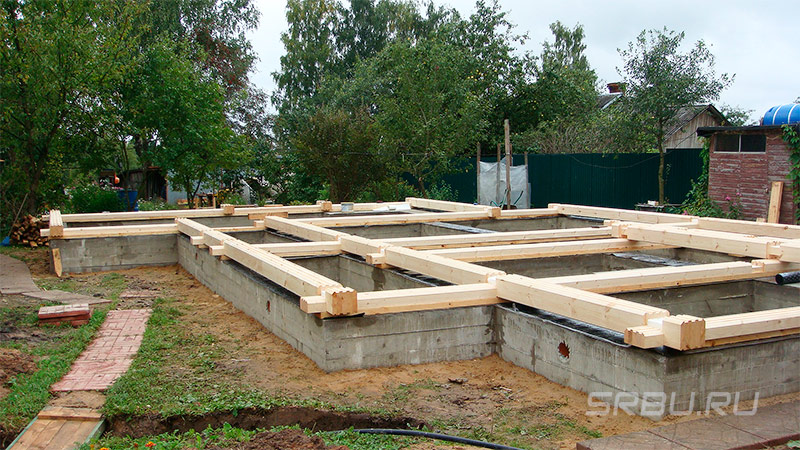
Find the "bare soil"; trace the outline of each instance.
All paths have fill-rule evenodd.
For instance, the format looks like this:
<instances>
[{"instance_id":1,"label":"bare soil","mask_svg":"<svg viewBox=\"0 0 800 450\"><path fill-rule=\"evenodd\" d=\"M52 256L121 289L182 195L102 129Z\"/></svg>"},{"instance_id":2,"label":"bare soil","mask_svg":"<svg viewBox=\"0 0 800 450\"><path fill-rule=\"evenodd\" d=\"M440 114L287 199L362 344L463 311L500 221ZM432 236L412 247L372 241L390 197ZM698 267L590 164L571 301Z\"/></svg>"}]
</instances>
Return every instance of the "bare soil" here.
<instances>
[{"instance_id":1,"label":"bare soil","mask_svg":"<svg viewBox=\"0 0 800 450\"><path fill-rule=\"evenodd\" d=\"M7 395L9 391L7 384L12 378L20 374L30 373L34 372L37 368L36 362L33 356L14 349L0 348L0 399Z\"/></svg>"},{"instance_id":2,"label":"bare soil","mask_svg":"<svg viewBox=\"0 0 800 450\"><path fill-rule=\"evenodd\" d=\"M339 406L379 409L427 423L439 431L452 434L482 431L493 436L511 439L520 437L542 449L573 449L577 442L589 439L596 432L606 436L638 431L679 421L690 420L696 417L669 417L659 422L623 413L599 417L585 415L588 407L586 394L549 381L541 376L507 362L495 355L475 360L412 365L328 373L321 370L309 359L204 286L179 266L154 268L141 268L121 271L130 289L151 289L176 299L191 313L181 316L182 325L196 335L213 335L224 356L215 362L214 375L227 382L248 384L274 394L304 399L319 399ZM47 265L34 261L28 263L36 280L53 278L47 272ZM425 442L410 447L415 450L471 448ZM70 277L78 283L96 284L103 274L78 274ZM759 406L798 399L799 393L759 400ZM268 448L270 436L265 434L267 440L248 448ZM143 433L148 425L144 421L140 430L126 430L134 434ZM212 421L225 420L227 416L221 412ZM182 363L176 360L175 367L179 371ZM138 307L140 299L129 303ZM157 418L148 426L156 426ZM480 434L469 437L483 438Z\"/></svg>"},{"instance_id":3,"label":"bare soil","mask_svg":"<svg viewBox=\"0 0 800 450\"><path fill-rule=\"evenodd\" d=\"M349 447L341 446L326 446L320 437L309 437L300 430L292 429L288 429L278 432L263 432L256 435L251 441L232 447L228 447L224 449L216 447L209 450L347 450Z\"/></svg>"}]
</instances>

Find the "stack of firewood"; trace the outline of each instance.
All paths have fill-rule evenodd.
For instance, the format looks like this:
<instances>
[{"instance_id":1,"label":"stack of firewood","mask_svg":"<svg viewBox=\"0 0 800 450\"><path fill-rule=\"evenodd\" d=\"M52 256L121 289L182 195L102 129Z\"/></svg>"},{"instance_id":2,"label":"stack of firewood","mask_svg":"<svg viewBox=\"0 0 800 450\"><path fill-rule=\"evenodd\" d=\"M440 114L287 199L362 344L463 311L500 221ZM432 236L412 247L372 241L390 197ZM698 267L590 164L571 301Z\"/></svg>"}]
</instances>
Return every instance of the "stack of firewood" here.
<instances>
[{"instance_id":1,"label":"stack of firewood","mask_svg":"<svg viewBox=\"0 0 800 450\"><path fill-rule=\"evenodd\" d=\"M12 243L27 245L31 247L36 247L47 244L48 238L40 236L40 230L48 227L48 224L42 220L31 215L27 215L13 224L11 229L10 238Z\"/></svg>"}]
</instances>

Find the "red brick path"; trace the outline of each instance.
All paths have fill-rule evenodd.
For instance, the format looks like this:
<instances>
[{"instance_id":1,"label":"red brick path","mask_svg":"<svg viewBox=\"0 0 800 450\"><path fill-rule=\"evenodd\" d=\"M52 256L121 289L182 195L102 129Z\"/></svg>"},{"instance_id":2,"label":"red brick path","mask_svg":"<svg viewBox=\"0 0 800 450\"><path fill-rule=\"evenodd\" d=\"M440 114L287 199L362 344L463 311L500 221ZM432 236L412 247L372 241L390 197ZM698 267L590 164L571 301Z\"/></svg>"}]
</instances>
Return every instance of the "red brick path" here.
<instances>
[{"instance_id":1,"label":"red brick path","mask_svg":"<svg viewBox=\"0 0 800 450\"><path fill-rule=\"evenodd\" d=\"M127 371L135 354L139 349L146 324L151 312L148 308L142 310L114 310L109 312L105 321L98 331L95 339L74 363L69 373L51 387L51 391L106 390L123 374Z\"/></svg>"}]
</instances>

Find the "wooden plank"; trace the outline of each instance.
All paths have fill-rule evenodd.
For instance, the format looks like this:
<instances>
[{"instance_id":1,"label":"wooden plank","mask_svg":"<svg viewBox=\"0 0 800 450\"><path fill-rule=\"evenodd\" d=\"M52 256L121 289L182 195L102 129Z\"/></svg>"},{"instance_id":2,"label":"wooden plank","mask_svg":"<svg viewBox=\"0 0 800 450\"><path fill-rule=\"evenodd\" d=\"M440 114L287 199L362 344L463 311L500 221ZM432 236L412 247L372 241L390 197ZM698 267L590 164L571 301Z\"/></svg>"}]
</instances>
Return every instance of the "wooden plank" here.
<instances>
[{"instance_id":1,"label":"wooden plank","mask_svg":"<svg viewBox=\"0 0 800 450\"><path fill-rule=\"evenodd\" d=\"M548 208L554 208L558 210L560 214L569 215L629 221L647 223L660 223L683 222L690 221L695 218L694 216L671 214L610 208L563 204L549 204Z\"/></svg>"},{"instance_id":2,"label":"wooden plank","mask_svg":"<svg viewBox=\"0 0 800 450\"><path fill-rule=\"evenodd\" d=\"M51 272L55 274L57 277L61 277L63 273L63 268L61 256L59 248L52 248L50 252Z\"/></svg>"},{"instance_id":3,"label":"wooden plank","mask_svg":"<svg viewBox=\"0 0 800 450\"><path fill-rule=\"evenodd\" d=\"M507 302L497 297L495 284L486 283L391 290L370 292L361 292L357 293L358 312L368 315L450 308L459 307L489 305ZM326 308L325 300L321 295L301 298L301 310L310 313L320 313L325 312Z\"/></svg>"},{"instance_id":4,"label":"wooden plank","mask_svg":"<svg viewBox=\"0 0 800 450\"><path fill-rule=\"evenodd\" d=\"M498 297L612 330L624 333L627 328L648 325L648 320L669 315L669 311L662 309L589 292L517 275L503 275L496 279Z\"/></svg>"},{"instance_id":5,"label":"wooden plank","mask_svg":"<svg viewBox=\"0 0 800 450\"><path fill-rule=\"evenodd\" d=\"M295 219L295 221L322 227L341 227L354 226L408 224L417 223L444 222L475 220L486 219L490 218L489 212L483 211L471 211L465 212L425 213L374 215L362 215L362 216L315 218Z\"/></svg>"},{"instance_id":6,"label":"wooden plank","mask_svg":"<svg viewBox=\"0 0 800 450\"><path fill-rule=\"evenodd\" d=\"M800 225L792 225L750 222L750 221L737 220L713 218L701 218L697 218L698 224L698 228L708 230L736 233L759 236L766 236L787 239L800 239Z\"/></svg>"},{"instance_id":7,"label":"wooden plank","mask_svg":"<svg viewBox=\"0 0 800 450\"><path fill-rule=\"evenodd\" d=\"M707 339L705 346L709 347L732 344L741 342L745 342L791 335L800 334L800 328L792 328L788 329L782 329L745 335L734 336L716 339Z\"/></svg>"},{"instance_id":8,"label":"wooden plank","mask_svg":"<svg viewBox=\"0 0 800 450\"><path fill-rule=\"evenodd\" d=\"M344 252L358 255L364 257L369 254L374 253L381 253L388 245L380 241L351 235L346 235L339 238L341 249Z\"/></svg>"},{"instance_id":9,"label":"wooden plank","mask_svg":"<svg viewBox=\"0 0 800 450\"><path fill-rule=\"evenodd\" d=\"M483 205L477 205L455 202L420 198L408 197L404 200L415 208L454 212L487 211L490 207Z\"/></svg>"},{"instance_id":10,"label":"wooden plank","mask_svg":"<svg viewBox=\"0 0 800 450\"><path fill-rule=\"evenodd\" d=\"M321 294L323 289L330 287L343 287L339 283L324 277L310 270L286 260L280 257L253 247L249 244L235 239L223 241L224 255L230 258L279 285L300 296L317 295Z\"/></svg>"},{"instance_id":11,"label":"wooden plank","mask_svg":"<svg viewBox=\"0 0 800 450\"><path fill-rule=\"evenodd\" d=\"M773 260L757 260L753 262L731 262L669 267L660 267L615 271L569 276L542 278L543 281L593 292L606 294L705 284L728 281L752 279L770 276L790 270L800 270L800 265L791 264Z\"/></svg>"},{"instance_id":12,"label":"wooden plank","mask_svg":"<svg viewBox=\"0 0 800 450\"><path fill-rule=\"evenodd\" d=\"M61 420L40 419L36 419L33 423L27 430L9 449L10 450L46 449L57 433L64 425L65 421Z\"/></svg>"},{"instance_id":13,"label":"wooden plank","mask_svg":"<svg viewBox=\"0 0 800 450\"><path fill-rule=\"evenodd\" d=\"M780 250L781 254L780 259L787 261L791 261L796 262L800 261L800 239L782 243L780 246Z\"/></svg>"},{"instance_id":14,"label":"wooden plank","mask_svg":"<svg viewBox=\"0 0 800 450\"><path fill-rule=\"evenodd\" d=\"M62 214L63 223L80 223L126 221L186 218L220 217L225 216L223 208L203 208L201 209L189 209L154 211L102 213ZM322 205L299 205L297 206L280 206L248 207L236 208L232 216L248 216L252 214L299 214L322 213Z\"/></svg>"},{"instance_id":15,"label":"wooden plank","mask_svg":"<svg viewBox=\"0 0 800 450\"><path fill-rule=\"evenodd\" d=\"M638 242L625 239L598 239L570 242L561 242L509 245L431 250L425 252L456 260L471 262L541 258L559 256L593 254L626 251L636 251L650 249L672 248L671 246L646 242Z\"/></svg>"},{"instance_id":16,"label":"wooden plank","mask_svg":"<svg viewBox=\"0 0 800 450\"><path fill-rule=\"evenodd\" d=\"M556 241L576 239L585 239L607 237L611 237L611 227L594 227L592 228L581 228L508 232L448 235L444 236L429 236L405 238L391 238L381 240L386 243L420 250L426 249L454 248L506 244L517 244Z\"/></svg>"},{"instance_id":17,"label":"wooden plank","mask_svg":"<svg viewBox=\"0 0 800 450\"><path fill-rule=\"evenodd\" d=\"M64 227L63 221L60 210L51 210L49 218L49 237L56 239L63 237Z\"/></svg>"},{"instance_id":18,"label":"wooden plank","mask_svg":"<svg viewBox=\"0 0 800 450\"><path fill-rule=\"evenodd\" d=\"M770 258L782 240L777 238L750 236L744 236L739 234L699 229L688 229L680 227L675 227L654 229L645 224L626 224L620 229L622 236L632 240L643 241L716 252L760 258ZM792 261L786 259L780 258L786 261Z\"/></svg>"},{"instance_id":19,"label":"wooden plank","mask_svg":"<svg viewBox=\"0 0 800 450\"><path fill-rule=\"evenodd\" d=\"M502 210L499 219L511 219L528 218L551 217L559 216L560 214L558 208L537 208L533 209Z\"/></svg>"},{"instance_id":20,"label":"wooden plank","mask_svg":"<svg viewBox=\"0 0 800 450\"><path fill-rule=\"evenodd\" d=\"M299 219L292 220L283 218L273 217L267 217L264 222L268 228L304 239L311 241L337 241L340 236L346 236L346 234L315 225L311 223L306 223Z\"/></svg>"},{"instance_id":21,"label":"wooden plank","mask_svg":"<svg viewBox=\"0 0 800 450\"><path fill-rule=\"evenodd\" d=\"M779 223L781 203L784 183L781 181L774 181L771 185L771 192L767 220L768 223Z\"/></svg>"},{"instance_id":22,"label":"wooden plank","mask_svg":"<svg viewBox=\"0 0 800 450\"><path fill-rule=\"evenodd\" d=\"M57 419L83 421L96 421L102 419L102 415L99 411L89 408L73 408L61 407L47 406L36 416L42 419Z\"/></svg>"},{"instance_id":23,"label":"wooden plank","mask_svg":"<svg viewBox=\"0 0 800 450\"><path fill-rule=\"evenodd\" d=\"M149 225L110 226L84 227L71 227L63 229L63 236L59 239L73 239L88 238L109 237L128 236L153 235L174 234L178 232L178 227L174 224L153 224ZM41 232L41 236L49 236L49 230L44 228Z\"/></svg>"},{"instance_id":24,"label":"wooden plank","mask_svg":"<svg viewBox=\"0 0 800 450\"><path fill-rule=\"evenodd\" d=\"M391 210L399 208L406 209L410 209L411 207L407 202L373 202L371 203L353 203L353 211L359 212L372 211L379 209L386 208ZM334 203L331 208L331 212L342 212L342 207L341 203Z\"/></svg>"},{"instance_id":25,"label":"wooden plank","mask_svg":"<svg viewBox=\"0 0 800 450\"><path fill-rule=\"evenodd\" d=\"M501 271L481 266L453 260L424 252L394 246L384 249L386 264L401 268L456 284L463 284L486 283L491 278L506 274Z\"/></svg>"},{"instance_id":26,"label":"wooden plank","mask_svg":"<svg viewBox=\"0 0 800 450\"><path fill-rule=\"evenodd\" d=\"M644 325L625 329L624 338L625 343L641 348L653 348L665 345L664 344L664 334L662 331L661 327L656 327Z\"/></svg>"},{"instance_id":27,"label":"wooden plank","mask_svg":"<svg viewBox=\"0 0 800 450\"><path fill-rule=\"evenodd\" d=\"M337 255L342 253L341 244L337 241L325 241L321 242L305 242L283 243L257 244L250 244L255 248L266 251L281 257L318 256L322 256ZM212 255L216 254L212 250Z\"/></svg>"},{"instance_id":28,"label":"wooden plank","mask_svg":"<svg viewBox=\"0 0 800 450\"><path fill-rule=\"evenodd\" d=\"M706 339L712 341L726 338L800 328L800 307L791 307L771 310L712 317L706 319Z\"/></svg>"}]
</instances>

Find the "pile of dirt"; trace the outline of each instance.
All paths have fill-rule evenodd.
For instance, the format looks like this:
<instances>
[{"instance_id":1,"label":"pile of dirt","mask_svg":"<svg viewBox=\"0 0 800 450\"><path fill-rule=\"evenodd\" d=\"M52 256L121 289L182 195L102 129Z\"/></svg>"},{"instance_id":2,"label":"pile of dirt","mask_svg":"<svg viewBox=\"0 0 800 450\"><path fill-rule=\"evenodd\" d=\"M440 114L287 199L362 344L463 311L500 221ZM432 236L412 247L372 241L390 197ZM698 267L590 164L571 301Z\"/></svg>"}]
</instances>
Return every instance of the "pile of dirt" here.
<instances>
[{"instance_id":1,"label":"pile of dirt","mask_svg":"<svg viewBox=\"0 0 800 450\"><path fill-rule=\"evenodd\" d=\"M0 398L6 397L8 391L5 385L10 379L21 373L32 373L38 368L32 355L26 354L14 349L0 348Z\"/></svg>"},{"instance_id":2,"label":"pile of dirt","mask_svg":"<svg viewBox=\"0 0 800 450\"><path fill-rule=\"evenodd\" d=\"M286 429L279 432L263 432L256 435L251 441L223 449L218 447L213 448L212 450L350 450L345 446L326 446L321 438L316 436L311 437L296 429Z\"/></svg>"}]
</instances>

